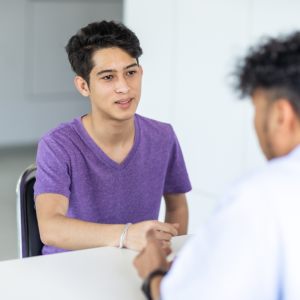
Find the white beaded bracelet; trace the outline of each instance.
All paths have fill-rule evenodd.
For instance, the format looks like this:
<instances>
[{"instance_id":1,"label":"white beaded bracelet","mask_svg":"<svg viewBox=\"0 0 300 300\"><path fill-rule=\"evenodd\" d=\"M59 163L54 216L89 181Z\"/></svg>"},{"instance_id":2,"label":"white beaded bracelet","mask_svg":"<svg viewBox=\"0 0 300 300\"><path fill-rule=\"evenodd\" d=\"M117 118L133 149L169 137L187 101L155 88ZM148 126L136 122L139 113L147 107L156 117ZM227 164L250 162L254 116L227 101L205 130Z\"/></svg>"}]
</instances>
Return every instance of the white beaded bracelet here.
<instances>
[{"instance_id":1,"label":"white beaded bracelet","mask_svg":"<svg viewBox=\"0 0 300 300\"><path fill-rule=\"evenodd\" d=\"M127 231L129 226L133 224L131 223L127 223L124 229L120 238L120 243L119 247L120 249L123 248L123 244Z\"/></svg>"}]
</instances>

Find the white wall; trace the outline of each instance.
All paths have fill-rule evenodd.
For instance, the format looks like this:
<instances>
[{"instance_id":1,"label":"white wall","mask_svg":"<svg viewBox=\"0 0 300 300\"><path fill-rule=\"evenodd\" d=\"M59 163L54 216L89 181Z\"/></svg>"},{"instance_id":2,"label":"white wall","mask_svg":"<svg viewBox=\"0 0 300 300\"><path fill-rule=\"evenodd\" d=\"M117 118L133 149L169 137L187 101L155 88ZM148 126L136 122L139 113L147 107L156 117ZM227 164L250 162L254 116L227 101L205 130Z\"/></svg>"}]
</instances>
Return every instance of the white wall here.
<instances>
[{"instance_id":1,"label":"white wall","mask_svg":"<svg viewBox=\"0 0 300 300\"><path fill-rule=\"evenodd\" d=\"M75 75L71 70L64 48L71 36L75 34L77 30L93 21L110 20L122 21L123 0L0 0L0 105L1 109L0 128L0 147L23 144L36 143L43 134L60 123L68 121L76 117L90 112L90 104L89 99L82 97L74 86Z\"/></svg>"},{"instance_id":2,"label":"white wall","mask_svg":"<svg viewBox=\"0 0 300 300\"><path fill-rule=\"evenodd\" d=\"M243 56L247 47L263 35L274 34L300 28L300 19L298 15L300 8L300 1L294 0L156 0L149 1L140 0L124 0L124 21L139 37L144 53L140 60L144 70L143 93L138 113L162 121L171 123L174 127L182 147L193 188L192 192L188 194L190 213L189 233L195 232L197 226L209 216L215 204L216 198L224 187L247 171L264 164L265 160L260 150L252 125L253 111L250 101L239 101L229 87L229 75L233 70L236 57ZM159 219L163 219L163 205Z\"/></svg>"}]
</instances>

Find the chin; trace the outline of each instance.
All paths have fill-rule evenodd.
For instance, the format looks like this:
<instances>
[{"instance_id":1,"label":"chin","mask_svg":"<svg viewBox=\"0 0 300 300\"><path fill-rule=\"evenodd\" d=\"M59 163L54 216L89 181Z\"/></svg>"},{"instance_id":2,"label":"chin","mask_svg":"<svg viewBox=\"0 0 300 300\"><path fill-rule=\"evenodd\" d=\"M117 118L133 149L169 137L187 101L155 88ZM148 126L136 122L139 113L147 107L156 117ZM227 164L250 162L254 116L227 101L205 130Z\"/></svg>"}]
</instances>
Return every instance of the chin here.
<instances>
[{"instance_id":1,"label":"chin","mask_svg":"<svg viewBox=\"0 0 300 300\"><path fill-rule=\"evenodd\" d=\"M129 112L125 112L118 114L117 114L114 116L116 120L123 121L129 120L130 119L134 117L135 113L135 111L127 111Z\"/></svg>"}]
</instances>

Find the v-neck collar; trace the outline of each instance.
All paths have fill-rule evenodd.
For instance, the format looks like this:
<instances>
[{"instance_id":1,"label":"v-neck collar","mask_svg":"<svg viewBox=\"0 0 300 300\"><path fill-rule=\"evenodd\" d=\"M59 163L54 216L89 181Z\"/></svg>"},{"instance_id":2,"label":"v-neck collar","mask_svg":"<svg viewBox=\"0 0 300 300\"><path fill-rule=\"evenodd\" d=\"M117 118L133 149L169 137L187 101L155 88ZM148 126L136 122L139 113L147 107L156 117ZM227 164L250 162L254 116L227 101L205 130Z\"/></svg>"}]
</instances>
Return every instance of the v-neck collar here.
<instances>
[{"instance_id":1,"label":"v-neck collar","mask_svg":"<svg viewBox=\"0 0 300 300\"><path fill-rule=\"evenodd\" d=\"M134 143L130 151L124 160L121 164L119 164L110 158L95 142L90 136L85 129L82 123L82 117L86 115L84 115L75 119L75 123L77 131L87 146L92 150L94 154L104 161L105 163L113 168L121 171L122 170L126 167L133 157L137 150L139 145L140 139L140 130L138 118L136 114L134 115L135 133Z\"/></svg>"}]
</instances>

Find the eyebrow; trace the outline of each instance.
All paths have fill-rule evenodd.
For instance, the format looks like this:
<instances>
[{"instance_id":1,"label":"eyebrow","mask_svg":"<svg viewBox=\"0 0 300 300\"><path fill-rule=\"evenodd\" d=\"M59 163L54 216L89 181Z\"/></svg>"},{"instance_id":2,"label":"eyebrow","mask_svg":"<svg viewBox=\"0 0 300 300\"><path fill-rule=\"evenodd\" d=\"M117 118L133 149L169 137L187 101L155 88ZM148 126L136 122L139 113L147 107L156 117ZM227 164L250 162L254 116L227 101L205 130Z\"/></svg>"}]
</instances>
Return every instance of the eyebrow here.
<instances>
[{"instance_id":1,"label":"eyebrow","mask_svg":"<svg viewBox=\"0 0 300 300\"><path fill-rule=\"evenodd\" d=\"M104 73L108 73L117 72L116 70L112 69L106 69L108 70L103 70L98 72L97 75L98 76ZM132 64L128 66L125 67L124 70L128 69L135 66L139 66L137 65L139 64L136 63Z\"/></svg>"}]
</instances>

